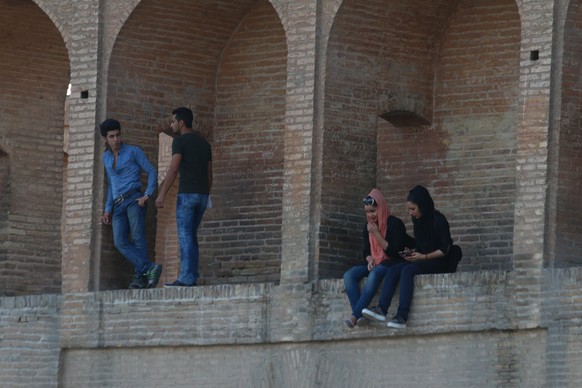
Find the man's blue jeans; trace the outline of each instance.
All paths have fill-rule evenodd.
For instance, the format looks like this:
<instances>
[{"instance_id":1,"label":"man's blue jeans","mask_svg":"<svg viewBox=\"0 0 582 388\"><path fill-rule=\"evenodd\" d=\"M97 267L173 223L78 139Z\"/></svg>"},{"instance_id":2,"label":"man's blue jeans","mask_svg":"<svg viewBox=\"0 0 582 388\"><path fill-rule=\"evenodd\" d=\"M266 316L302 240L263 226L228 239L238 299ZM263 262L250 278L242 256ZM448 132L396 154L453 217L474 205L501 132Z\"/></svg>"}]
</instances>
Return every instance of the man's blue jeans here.
<instances>
[{"instance_id":1,"label":"man's blue jeans","mask_svg":"<svg viewBox=\"0 0 582 388\"><path fill-rule=\"evenodd\" d=\"M207 206L208 198L208 194L188 194L182 193L177 196L176 216L178 236L180 248L181 265L180 274L178 278L179 282L190 285L196 284L199 275L198 271L199 257L199 247L197 237L197 232Z\"/></svg>"},{"instance_id":2,"label":"man's blue jeans","mask_svg":"<svg viewBox=\"0 0 582 388\"><path fill-rule=\"evenodd\" d=\"M368 272L367 265L360 265L352 268L344 273L344 285L352 310L352 314L356 319L362 317L362 310L368 307L385 275L389 268L389 266L383 265L378 265ZM363 277L368 277L362 290L360 292L360 282Z\"/></svg>"},{"instance_id":3,"label":"man's blue jeans","mask_svg":"<svg viewBox=\"0 0 582 388\"><path fill-rule=\"evenodd\" d=\"M121 204L115 206L113 210L112 223L114 241L114 245L125 258L134 265L136 274L142 274L148 270L151 264L148 258L145 228L145 219L146 207L139 207L137 199L143 195L139 191L123 201Z\"/></svg>"}]
</instances>

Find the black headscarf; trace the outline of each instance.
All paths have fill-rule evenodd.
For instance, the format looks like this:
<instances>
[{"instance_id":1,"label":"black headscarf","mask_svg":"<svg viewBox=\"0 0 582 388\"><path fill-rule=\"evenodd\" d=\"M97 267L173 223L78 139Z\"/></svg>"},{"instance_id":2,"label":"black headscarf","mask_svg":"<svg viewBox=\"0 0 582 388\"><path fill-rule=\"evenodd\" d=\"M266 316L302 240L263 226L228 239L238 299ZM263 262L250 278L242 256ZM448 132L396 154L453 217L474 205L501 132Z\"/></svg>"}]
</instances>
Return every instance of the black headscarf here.
<instances>
[{"instance_id":1,"label":"black headscarf","mask_svg":"<svg viewBox=\"0 0 582 388\"><path fill-rule=\"evenodd\" d=\"M407 201L414 203L418 206L421 213L421 218L417 219L412 216L414 235L416 242L416 251L423 253L429 253L433 251L434 244L433 237L434 211L435 213L434 202L427 189L420 185L418 185L410 190L407 197Z\"/></svg>"}]
</instances>

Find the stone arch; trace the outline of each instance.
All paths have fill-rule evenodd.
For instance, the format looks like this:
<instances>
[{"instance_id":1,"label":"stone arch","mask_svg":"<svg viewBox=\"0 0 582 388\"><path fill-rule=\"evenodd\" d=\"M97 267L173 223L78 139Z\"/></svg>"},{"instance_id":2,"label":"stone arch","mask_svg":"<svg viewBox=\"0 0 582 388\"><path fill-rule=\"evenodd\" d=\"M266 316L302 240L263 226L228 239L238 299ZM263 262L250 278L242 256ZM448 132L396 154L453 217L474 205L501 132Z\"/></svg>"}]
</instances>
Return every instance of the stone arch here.
<instances>
[{"instance_id":1,"label":"stone arch","mask_svg":"<svg viewBox=\"0 0 582 388\"><path fill-rule=\"evenodd\" d=\"M214 186L212 193L214 208L206 213L199 235L201 246L201 283L247 282L279 279L280 254L275 246L280 242L281 206L282 149L281 144L285 101L286 53L285 33L279 15L268 0L210 1L193 2L182 0L165 1L147 0L138 4L117 36L110 60L107 97L107 116L115 117L125 125L124 136L127 142L140 145L153 162L158 161L160 176L167 170L170 141L163 134L158 138L157 128L168 123L173 107L186 106L195 111L200 129L213 145ZM174 216L177 183L170 193L167 207L156 213L152 210L148 222L152 227L150 249L165 269L162 281L175 281L178 262L178 250ZM103 231L103 256L114 258L101 263L101 288L125 287L130 272L114 249L108 232ZM168 9L181 10L168 23ZM240 193L233 203L233 192Z\"/></svg>"},{"instance_id":2,"label":"stone arch","mask_svg":"<svg viewBox=\"0 0 582 388\"><path fill-rule=\"evenodd\" d=\"M467 214L478 215L469 208L457 209L454 204L459 199L455 192L472 191L470 179L478 171L465 171L466 179L458 179L456 171L460 166L459 157L469 156L461 151L472 139L455 126L466 128L471 122L486 123L501 132L503 128L512 132L504 146L484 164L493 166L506 179L515 174L510 165L497 169L515 149L515 114L519 75L520 19L514 0L473 2L445 0L426 2L369 1L347 0L341 4L331 29L327 56L324 112L323 161L322 213L319 264L321 277L338 276L359 257L363 216L359 198L374 186L384 191L394 214L408 221L404 205L407 191L415 184L424 184L434 193L437 205L452 220L463 220ZM510 58L501 65L510 72L511 83L503 84L501 94L484 101L492 107L490 114L465 111L447 116L446 109L462 103L448 99L443 69L454 69L453 55L447 53L447 47L464 37L449 32L459 28L463 21L454 17L460 14L478 18L480 13L490 18L492 10L502 10L502 26L510 31L509 43L500 38L500 42ZM483 261L464 269L486 268L492 254L500 256L489 268L506 267L507 258L511 255L511 239L506 242L507 231L512 228L513 213L508 209L500 216L491 216L477 225L490 227L488 233L503 233L503 239L497 249L495 236L486 244L492 251L468 248L468 253L488 255ZM410 112L412 116L423 120L400 120L396 125L380 117L389 112ZM473 28L474 34L466 37L465 43L474 48L479 48L479 31ZM462 222L452 231L456 239L471 241L471 236L462 235ZM477 69L478 56L466 59ZM474 236L480 234L476 225L470 233ZM503 193L509 195L516 189L512 186ZM490 147L494 148L495 140L489 138ZM492 62L495 55L487 55ZM338 266L338 259L345 262Z\"/></svg>"},{"instance_id":3,"label":"stone arch","mask_svg":"<svg viewBox=\"0 0 582 388\"><path fill-rule=\"evenodd\" d=\"M61 278L61 229L60 225L62 206L64 109L66 93L70 72L68 53L62 35L51 19L31 0L17 2L0 0L0 33L5 39L0 40L0 88L3 92L0 96L0 139L7 139L11 143L9 149L4 148L7 143L3 142L2 168L6 167L8 171L3 177L6 196L3 200L3 211L5 236L0 243L11 247L0 259L2 270L2 295L15 295L60 292Z\"/></svg>"}]
</instances>

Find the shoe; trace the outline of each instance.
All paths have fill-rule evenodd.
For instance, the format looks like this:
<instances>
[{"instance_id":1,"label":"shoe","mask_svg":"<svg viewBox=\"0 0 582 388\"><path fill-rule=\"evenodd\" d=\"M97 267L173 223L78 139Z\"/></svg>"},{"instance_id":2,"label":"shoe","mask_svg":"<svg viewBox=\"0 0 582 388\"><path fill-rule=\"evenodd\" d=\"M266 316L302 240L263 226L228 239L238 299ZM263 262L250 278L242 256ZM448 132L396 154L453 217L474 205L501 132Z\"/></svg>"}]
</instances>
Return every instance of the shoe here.
<instances>
[{"instance_id":1,"label":"shoe","mask_svg":"<svg viewBox=\"0 0 582 388\"><path fill-rule=\"evenodd\" d=\"M401 317L397 315L396 315L387 323L387 327L391 328L400 329L405 329L406 327L406 321Z\"/></svg>"},{"instance_id":2,"label":"shoe","mask_svg":"<svg viewBox=\"0 0 582 388\"><path fill-rule=\"evenodd\" d=\"M192 287L196 286L196 283L189 285L191 284L186 284L181 282L178 280L176 280L176 281L172 283L164 284L163 288L167 288L186 287Z\"/></svg>"},{"instance_id":3,"label":"shoe","mask_svg":"<svg viewBox=\"0 0 582 388\"><path fill-rule=\"evenodd\" d=\"M361 317L357 319L356 324L357 326L361 326L361 327L365 326L370 322L365 317Z\"/></svg>"},{"instance_id":4,"label":"shoe","mask_svg":"<svg viewBox=\"0 0 582 388\"><path fill-rule=\"evenodd\" d=\"M376 306L368 310L367 308L362 310L362 315L367 318L373 320L381 322L385 322L386 320L386 315L379 306Z\"/></svg>"},{"instance_id":5,"label":"shoe","mask_svg":"<svg viewBox=\"0 0 582 388\"><path fill-rule=\"evenodd\" d=\"M131 282L128 287L130 289L142 289L147 288L147 281L142 275L138 275L136 274Z\"/></svg>"},{"instance_id":6,"label":"shoe","mask_svg":"<svg viewBox=\"0 0 582 388\"><path fill-rule=\"evenodd\" d=\"M355 325L351 319L348 318L344 320L344 324L349 328L352 329L356 326Z\"/></svg>"},{"instance_id":7,"label":"shoe","mask_svg":"<svg viewBox=\"0 0 582 388\"><path fill-rule=\"evenodd\" d=\"M147 288L155 288L157 285L159 281L162 271L162 266L157 264L154 264L148 271L144 273L144 276L147 280Z\"/></svg>"}]
</instances>

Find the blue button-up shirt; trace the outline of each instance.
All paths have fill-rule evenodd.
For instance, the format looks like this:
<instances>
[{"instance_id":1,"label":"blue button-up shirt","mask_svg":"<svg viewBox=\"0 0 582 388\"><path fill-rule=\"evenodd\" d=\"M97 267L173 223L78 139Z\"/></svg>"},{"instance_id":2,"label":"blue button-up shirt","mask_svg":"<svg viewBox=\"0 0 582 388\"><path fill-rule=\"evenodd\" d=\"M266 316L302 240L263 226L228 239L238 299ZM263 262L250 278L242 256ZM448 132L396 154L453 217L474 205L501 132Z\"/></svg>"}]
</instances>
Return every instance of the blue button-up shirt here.
<instances>
[{"instance_id":1,"label":"blue button-up shirt","mask_svg":"<svg viewBox=\"0 0 582 388\"><path fill-rule=\"evenodd\" d=\"M140 190L142 185L140 180L142 169L148 174L148 182L144 195L152 196L157 186L157 172L144 153L139 147L122 143L118 152L116 165L114 168L114 154L108 149L103 156L103 160L108 182L108 188L107 199L105 207L105 212L112 212L114 199L132 190Z\"/></svg>"}]
</instances>

